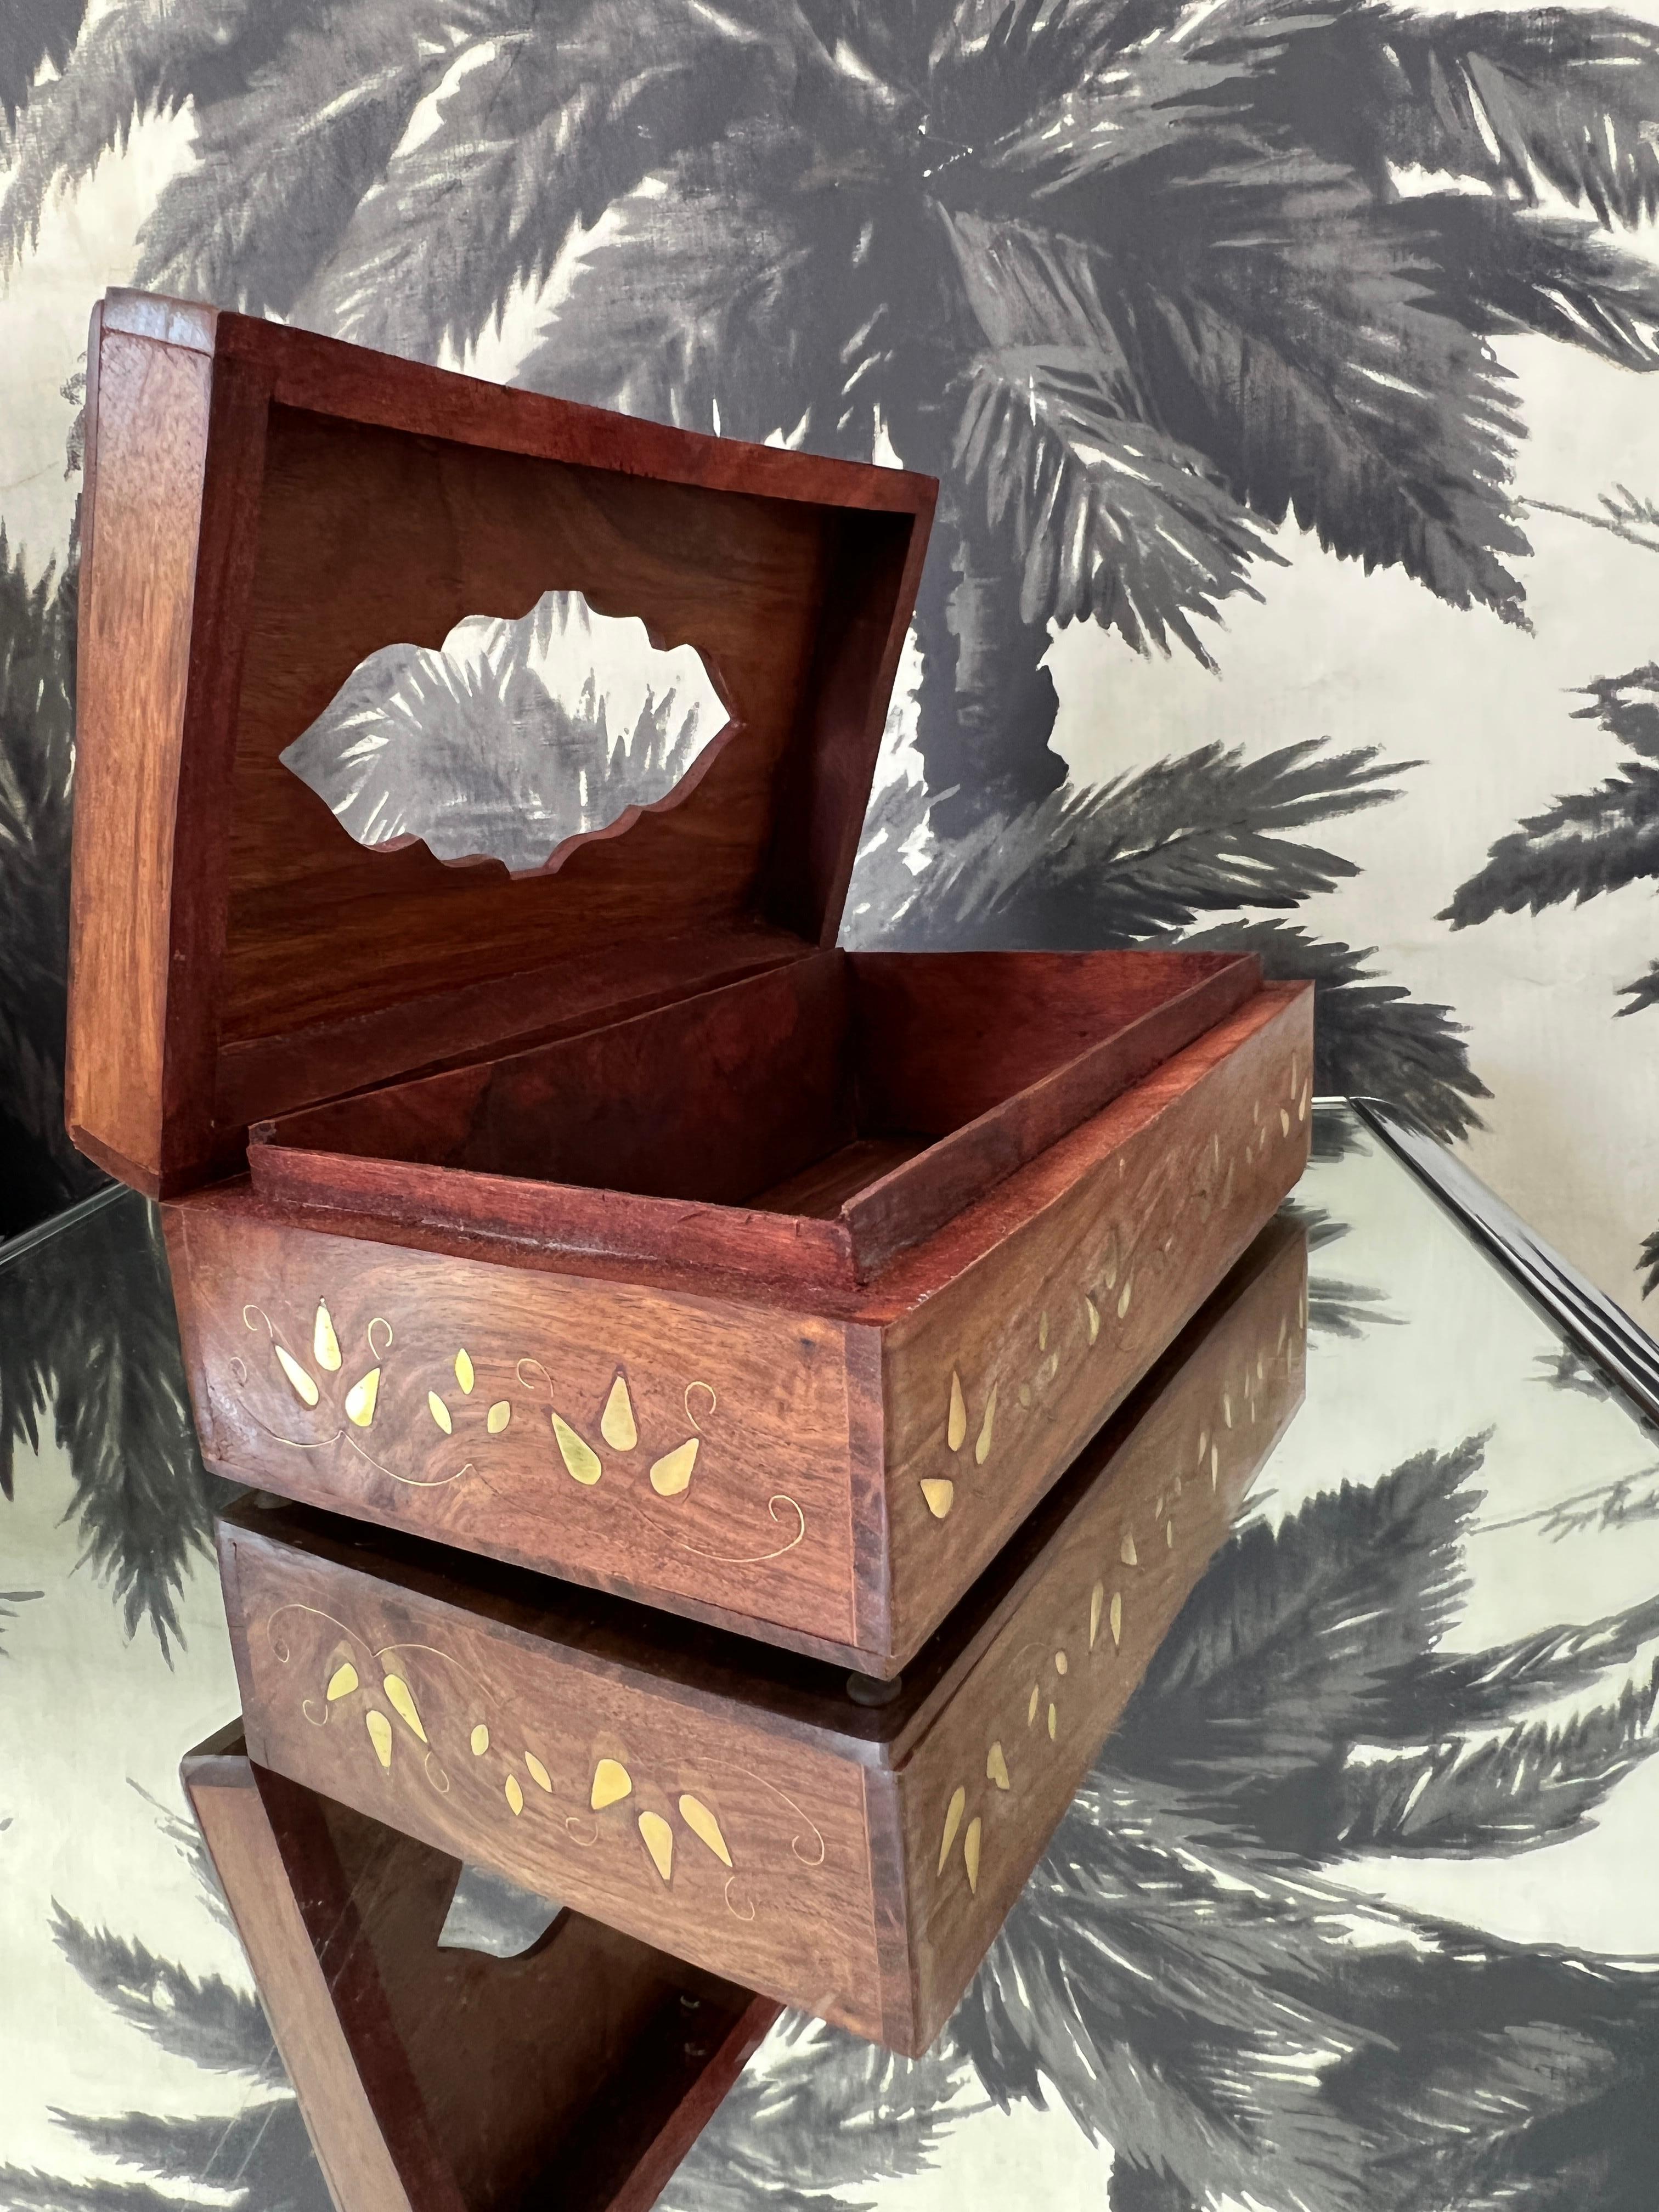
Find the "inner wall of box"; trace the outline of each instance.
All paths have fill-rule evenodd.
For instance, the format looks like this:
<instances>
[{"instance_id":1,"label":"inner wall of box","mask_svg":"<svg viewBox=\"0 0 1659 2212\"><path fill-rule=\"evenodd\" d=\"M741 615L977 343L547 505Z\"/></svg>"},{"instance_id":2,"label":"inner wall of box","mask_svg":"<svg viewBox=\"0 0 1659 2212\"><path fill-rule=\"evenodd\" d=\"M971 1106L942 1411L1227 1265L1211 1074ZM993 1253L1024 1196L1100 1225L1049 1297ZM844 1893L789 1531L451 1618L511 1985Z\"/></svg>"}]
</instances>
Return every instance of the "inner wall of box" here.
<instances>
[{"instance_id":1,"label":"inner wall of box","mask_svg":"<svg viewBox=\"0 0 1659 2212\"><path fill-rule=\"evenodd\" d=\"M880 673L915 516L729 492L453 443L274 405L269 411L258 534L228 793L226 948L219 996L222 1050L278 1039L633 947L645 961L666 943L775 926L817 943L845 888L834 815L845 811L848 866L878 741ZM640 617L664 646L689 641L703 655L738 728L681 800L642 817L623 836L586 843L550 875L511 879L498 864L445 866L421 845L375 852L361 848L280 757L367 658L394 642L435 646L466 616L519 617L551 588L580 590L599 612ZM441 1057L428 1034L397 1071ZM850 799L840 786L849 772L863 784Z\"/></svg>"},{"instance_id":2,"label":"inner wall of box","mask_svg":"<svg viewBox=\"0 0 1659 2212\"><path fill-rule=\"evenodd\" d=\"M831 951L578 1036L281 1119L271 1133L278 1146L665 1198L829 1218L860 1190L948 1134L1006 1101L1188 985L1204 962L1157 955L848 955Z\"/></svg>"}]
</instances>

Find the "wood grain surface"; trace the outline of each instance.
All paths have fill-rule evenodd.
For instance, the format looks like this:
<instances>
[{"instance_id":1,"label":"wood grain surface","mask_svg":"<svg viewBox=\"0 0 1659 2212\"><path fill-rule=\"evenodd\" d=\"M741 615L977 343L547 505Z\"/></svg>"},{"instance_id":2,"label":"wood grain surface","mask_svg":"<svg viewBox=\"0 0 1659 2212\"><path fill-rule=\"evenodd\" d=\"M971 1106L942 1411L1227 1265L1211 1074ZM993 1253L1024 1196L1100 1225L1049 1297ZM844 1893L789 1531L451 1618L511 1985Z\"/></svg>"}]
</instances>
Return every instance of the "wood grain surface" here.
<instances>
[{"instance_id":1,"label":"wood grain surface","mask_svg":"<svg viewBox=\"0 0 1659 2212\"><path fill-rule=\"evenodd\" d=\"M585 992L558 979L592 961L619 1008L666 997L663 968L739 975L781 933L800 948L833 942L933 511L932 480L685 433L489 385L276 325L133 295L112 295L94 320L88 359L89 532L83 544L70 1121L77 1143L144 1189L172 1193L234 1164L248 1120L473 1049L482 997L493 1002L488 1042L562 1029ZM551 588L580 589L599 611L641 616L660 647L688 640L704 653L733 726L672 804L582 846L554 871L515 882L495 862L447 867L423 848L366 852L278 758L369 653L398 641L434 647L467 615L520 616Z\"/></svg>"},{"instance_id":2,"label":"wood grain surface","mask_svg":"<svg viewBox=\"0 0 1659 2212\"><path fill-rule=\"evenodd\" d=\"M724 1271L550 1254L516 1237L486 1238L343 1213L323 1217L233 1188L199 1193L165 1209L192 1401L209 1463L239 1480L681 1611L878 1674L899 1671L1110 1410L1169 1343L1296 1180L1307 1155L1311 993L1304 986L1267 989L866 1286L837 1297L743 1272L740 1250ZM633 1443L610 1443L600 1425L619 1376L629 1399ZM373 1372L375 1395L367 1425L352 1419L349 1395ZM318 1309L326 1309L337 1367L318 1358ZM951 1448L952 1376L962 1390L962 1429Z\"/></svg>"},{"instance_id":3,"label":"wood grain surface","mask_svg":"<svg viewBox=\"0 0 1659 2212\"><path fill-rule=\"evenodd\" d=\"M237 1507L222 1523L222 1567L252 1747L263 1763L440 1848L481 1861L701 1965L907 2051L930 2044L1302 1393L1306 1243L1299 1230L1275 1225L939 1634L886 1704L857 1705L827 1671L631 1607L461 1563L416 1543L375 1544L314 1513Z\"/></svg>"}]
</instances>

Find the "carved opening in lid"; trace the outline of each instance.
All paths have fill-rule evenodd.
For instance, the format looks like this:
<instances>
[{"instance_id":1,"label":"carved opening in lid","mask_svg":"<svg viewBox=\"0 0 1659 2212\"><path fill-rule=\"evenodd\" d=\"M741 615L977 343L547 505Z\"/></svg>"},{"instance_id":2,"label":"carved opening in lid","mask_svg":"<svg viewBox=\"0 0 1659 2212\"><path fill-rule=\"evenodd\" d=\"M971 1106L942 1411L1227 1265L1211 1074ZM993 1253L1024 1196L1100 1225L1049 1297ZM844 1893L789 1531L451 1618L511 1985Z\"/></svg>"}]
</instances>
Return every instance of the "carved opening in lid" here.
<instances>
[{"instance_id":1,"label":"carved opening in lid","mask_svg":"<svg viewBox=\"0 0 1659 2212\"><path fill-rule=\"evenodd\" d=\"M518 620L471 616L456 623L436 649L401 642L375 651L357 665L321 714L280 756L283 764L319 796L361 847L392 852L419 841L447 864L495 860L517 875L556 872L580 843L626 832L645 811L663 811L686 797L734 726L701 653L689 642L665 650L654 645L641 618L599 614L578 590L552 590Z\"/></svg>"}]
</instances>

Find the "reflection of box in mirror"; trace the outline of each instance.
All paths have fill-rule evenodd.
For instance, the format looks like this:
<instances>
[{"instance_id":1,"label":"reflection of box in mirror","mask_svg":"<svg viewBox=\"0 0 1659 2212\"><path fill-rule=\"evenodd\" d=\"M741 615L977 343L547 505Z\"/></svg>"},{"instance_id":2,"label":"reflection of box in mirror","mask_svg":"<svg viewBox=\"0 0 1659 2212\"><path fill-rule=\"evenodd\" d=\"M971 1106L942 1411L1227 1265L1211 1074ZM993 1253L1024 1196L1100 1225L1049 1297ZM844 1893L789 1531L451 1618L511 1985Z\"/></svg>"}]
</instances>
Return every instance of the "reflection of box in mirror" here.
<instances>
[{"instance_id":1,"label":"reflection of box in mirror","mask_svg":"<svg viewBox=\"0 0 1659 2212\"><path fill-rule=\"evenodd\" d=\"M77 1144L161 1198L195 1413L208 1463L234 1478L886 1675L902 1668L1271 1215L1306 1161L1312 1076L1310 988L1263 983L1253 957L1170 951L842 955L835 944L935 497L930 479L629 421L210 309L112 293L92 331L82 599L69 1121ZM678 709L690 647L726 715ZM426 796L394 803L387 761L402 747ZM454 785L477 773L479 824L458 819Z\"/></svg>"},{"instance_id":2,"label":"reflection of box in mirror","mask_svg":"<svg viewBox=\"0 0 1659 2212\"><path fill-rule=\"evenodd\" d=\"M292 1509L240 1505L222 1525L222 1565L251 1749L262 1764L407 1832L735 1980L912 2053L932 2043L1302 1395L1305 1340L1306 1243L1299 1228L1272 1227L894 1686L853 1684L818 1665L612 1601Z\"/></svg>"},{"instance_id":3,"label":"reflection of box in mirror","mask_svg":"<svg viewBox=\"0 0 1659 2212\"><path fill-rule=\"evenodd\" d=\"M561 2212L646 2212L776 2015L775 2004L572 1912L544 1913L540 1939L519 1956L486 1956L445 1940L468 1874L454 1858L252 1764L235 1727L185 1756L182 1774L337 2212L476 2212L530 2202L526 2192L556 2178Z\"/></svg>"}]
</instances>

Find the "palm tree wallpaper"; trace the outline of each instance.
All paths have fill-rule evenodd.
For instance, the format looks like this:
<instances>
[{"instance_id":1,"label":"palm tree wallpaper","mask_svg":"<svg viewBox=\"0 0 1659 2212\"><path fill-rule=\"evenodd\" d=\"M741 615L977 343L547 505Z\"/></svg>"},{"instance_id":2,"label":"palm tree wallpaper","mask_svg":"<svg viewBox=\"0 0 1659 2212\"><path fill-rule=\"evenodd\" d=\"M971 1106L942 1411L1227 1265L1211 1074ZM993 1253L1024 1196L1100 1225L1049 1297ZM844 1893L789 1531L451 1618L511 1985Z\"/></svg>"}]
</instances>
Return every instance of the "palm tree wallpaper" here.
<instances>
[{"instance_id":1,"label":"palm tree wallpaper","mask_svg":"<svg viewBox=\"0 0 1659 2212\"><path fill-rule=\"evenodd\" d=\"M1659 1438L1590 1375L1426 1193L1351 1121L1327 1111L1302 1205L1314 1255L1309 1395L1052 1842L1047 1856L935 2051L911 2064L792 2015L774 2031L667 2190L669 2212L992 2212L1030 2202L1183 2212L1250 2203L1267 2212L1646 2212L1652 2202L1652 2112L1659 2086L1659 1899L1650 1878L1659 1674ZM183 1560L167 1649L143 1627L131 1644L108 1590L79 1570L68 1448L43 1430L39 1453L19 1453L15 1590L0 1655L0 1838L9 1910L0 1932L0 2205L11 2212L161 2212L180 2204L252 2212L321 2212L327 2200L172 1773L179 1753L234 1711L234 1685L211 1569ZM117 1237L143 1255L146 1210L123 1198L92 1245L87 1219L7 1264L59 1313L79 1285L108 1346L168 1312L161 1279L107 1264Z\"/></svg>"},{"instance_id":2,"label":"palm tree wallpaper","mask_svg":"<svg viewBox=\"0 0 1659 2212\"><path fill-rule=\"evenodd\" d=\"M5 953L0 994L1 1230L87 1187L58 1133L78 389L87 307L108 282L169 289L638 413L937 472L945 487L853 929L867 942L1111 943L1168 933L1257 946L1270 966L1320 981L1323 1083L1408 1103L1614 1292L1634 1304L1659 1173L1640 1151L1653 1085L1589 1000L1617 989L1601 945L1511 922L1462 939L1437 916L1507 824L1555 796L1586 649L1632 668L1651 656L1638 546L1594 530L1601 482L1637 479L1659 307L1659 44L1641 15L1576 7L1443 11L1330 0L21 0L0 37L0 354L10 341L18 459L5 472L0 781ZM1589 1097L1569 1080L1589 1048L1607 1071ZM1589 1117L1579 1170L1561 1156Z\"/></svg>"}]
</instances>

